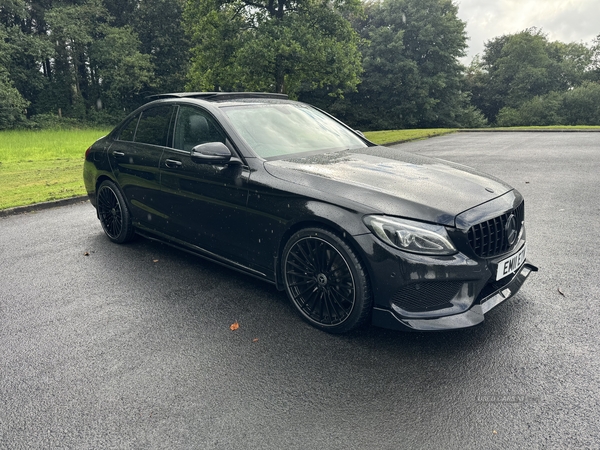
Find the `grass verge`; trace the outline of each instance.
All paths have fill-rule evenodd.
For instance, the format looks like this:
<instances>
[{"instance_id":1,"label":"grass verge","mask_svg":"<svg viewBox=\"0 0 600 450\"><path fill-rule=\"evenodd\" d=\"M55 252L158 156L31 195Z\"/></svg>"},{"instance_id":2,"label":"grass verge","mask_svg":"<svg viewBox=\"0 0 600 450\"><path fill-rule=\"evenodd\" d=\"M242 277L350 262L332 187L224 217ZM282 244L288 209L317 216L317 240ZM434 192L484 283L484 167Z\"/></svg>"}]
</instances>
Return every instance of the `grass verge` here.
<instances>
[{"instance_id":1,"label":"grass verge","mask_svg":"<svg viewBox=\"0 0 600 450\"><path fill-rule=\"evenodd\" d=\"M450 128L440 128L438 129L418 129L396 130L365 132L365 137L375 143L381 145L397 143L421 139L448 134L458 131L458 129Z\"/></svg>"},{"instance_id":2,"label":"grass verge","mask_svg":"<svg viewBox=\"0 0 600 450\"><path fill-rule=\"evenodd\" d=\"M569 131L573 130L575 131L580 130L585 131L596 130L600 130L600 126L596 125L581 125L575 126L557 125L552 126L526 126L504 127L493 127L489 128L475 129L477 131L534 131L538 130L542 131L546 130L557 131Z\"/></svg>"},{"instance_id":3,"label":"grass verge","mask_svg":"<svg viewBox=\"0 0 600 450\"><path fill-rule=\"evenodd\" d=\"M85 150L97 139L108 132L106 130L88 129L86 130L49 130L35 131L17 130L0 132L0 210L42 202L67 198L85 194L82 176L82 169Z\"/></svg>"}]
</instances>

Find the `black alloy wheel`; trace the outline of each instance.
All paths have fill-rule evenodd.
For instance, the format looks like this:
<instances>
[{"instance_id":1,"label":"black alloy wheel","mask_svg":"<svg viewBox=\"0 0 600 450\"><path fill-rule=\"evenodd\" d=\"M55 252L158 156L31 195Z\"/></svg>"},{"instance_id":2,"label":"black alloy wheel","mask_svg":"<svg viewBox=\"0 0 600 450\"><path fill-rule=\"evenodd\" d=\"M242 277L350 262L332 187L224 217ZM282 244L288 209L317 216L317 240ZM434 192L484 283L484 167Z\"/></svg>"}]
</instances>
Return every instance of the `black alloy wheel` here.
<instances>
[{"instance_id":1,"label":"black alloy wheel","mask_svg":"<svg viewBox=\"0 0 600 450\"><path fill-rule=\"evenodd\" d=\"M133 237L134 233L134 229L131 222L131 216L124 198L119 189L113 182L107 180L101 183L97 193L97 209L100 222L105 233L111 241L118 243L124 243L130 241Z\"/></svg>"},{"instance_id":2,"label":"black alloy wheel","mask_svg":"<svg viewBox=\"0 0 600 450\"><path fill-rule=\"evenodd\" d=\"M305 320L320 329L334 333L341 333L349 331L362 325L369 315L372 301L366 273L357 256L344 240L332 232L318 228L312 228L299 231L290 238L283 251L282 270L286 291L292 303Z\"/></svg>"}]
</instances>

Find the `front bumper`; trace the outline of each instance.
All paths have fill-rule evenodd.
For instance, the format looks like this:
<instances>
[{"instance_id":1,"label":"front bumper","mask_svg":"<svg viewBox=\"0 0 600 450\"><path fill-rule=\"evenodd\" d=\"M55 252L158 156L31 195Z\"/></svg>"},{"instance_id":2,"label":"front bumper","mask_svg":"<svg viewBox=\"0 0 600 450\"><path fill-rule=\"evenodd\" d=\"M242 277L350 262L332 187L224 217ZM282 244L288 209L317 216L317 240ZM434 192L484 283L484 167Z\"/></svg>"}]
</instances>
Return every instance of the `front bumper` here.
<instances>
[{"instance_id":1,"label":"front bumper","mask_svg":"<svg viewBox=\"0 0 600 450\"><path fill-rule=\"evenodd\" d=\"M531 272L539 270L527 260L513 274L496 280L499 266L522 251L527 243L524 231L510 251L492 258L480 258L470 249L469 244L459 230L454 232L453 240L458 250L457 254L446 256L430 256L406 253L388 246L373 235L354 236L368 268L373 296L372 324L380 327L405 330L445 330L471 327L482 322L486 313L517 293Z\"/></svg>"},{"instance_id":2,"label":"front bumper","mask_svg":"<svg viewBox=\"0 0 600 450\"><path fill-rule=\"evenodd\" d=\"M531 272L535 272L539 269L530 263L526 262L512 277L509 281L500 288L490 293L486 296L472 305L470 309L462 313L434 318L406 318L400 317L391 310L375 307L373 310L372 321L373 325L385 328L402 330L423 331L435 331L465 328L474 326L484 321L484 315L493 308L497 306L517 293Z\"/></svg>"}]
</instances>

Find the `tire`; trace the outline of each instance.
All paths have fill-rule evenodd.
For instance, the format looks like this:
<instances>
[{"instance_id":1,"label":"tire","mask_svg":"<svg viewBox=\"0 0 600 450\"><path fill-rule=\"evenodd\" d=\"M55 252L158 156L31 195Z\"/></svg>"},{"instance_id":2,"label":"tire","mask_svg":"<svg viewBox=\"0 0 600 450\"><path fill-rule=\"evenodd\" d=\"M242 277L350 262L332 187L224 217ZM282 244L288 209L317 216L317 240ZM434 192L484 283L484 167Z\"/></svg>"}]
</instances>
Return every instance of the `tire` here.
<instances>
[{"instance_id":1,"label":"tire","mask_svg":"<svg viewBox=\"0 0 600 450\"><path fill-rule=\"evenodd\" d=\"M317 328L332 333L344 333L360 327L370 315L372 307L372 298L366 271L354 251L337 235L327 230L319 228L308 228L299 231L292 236L284 247L282 258L282 277L288 297L296 309L306 321Z\"/></svg>"},{"instance_id":2,"label":"tire","mask_svg":"<svg viewBox=\"0 0 600 450\"><path fill-rule=\"evenodd\" d=\"M98 217L105 233L110 240L116 243L122 244L133 240L135 230L132 224L131 215L130 211L120 190L114 182L105 179L100 185L97 192L97 207Z\"/></svg>"}]
</instances>

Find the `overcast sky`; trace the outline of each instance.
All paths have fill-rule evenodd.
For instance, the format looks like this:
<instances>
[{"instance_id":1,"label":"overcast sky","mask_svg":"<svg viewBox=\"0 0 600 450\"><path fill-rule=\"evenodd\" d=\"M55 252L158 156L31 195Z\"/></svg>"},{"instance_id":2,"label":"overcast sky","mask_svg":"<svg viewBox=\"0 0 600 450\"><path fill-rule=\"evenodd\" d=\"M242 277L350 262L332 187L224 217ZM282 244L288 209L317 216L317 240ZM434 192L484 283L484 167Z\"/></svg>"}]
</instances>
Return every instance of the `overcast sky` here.
<instances>
[{"instance_id":1,"label":"overcast sky","mask_svg":"<svg viewBox=\"0 0 600 450\"><path fill-rule=\"evenodd\" d=\"M469 38L467 52L468 56L462 60L464 64L468 64L476 54L483 54L484 42L504 34L512 34L533 26L541 28L550 41L577 42L588 44L600 33L600 0L453 0L459 7L458 17L467 23L466 31Z\"/></svg>"}]
</instances>

